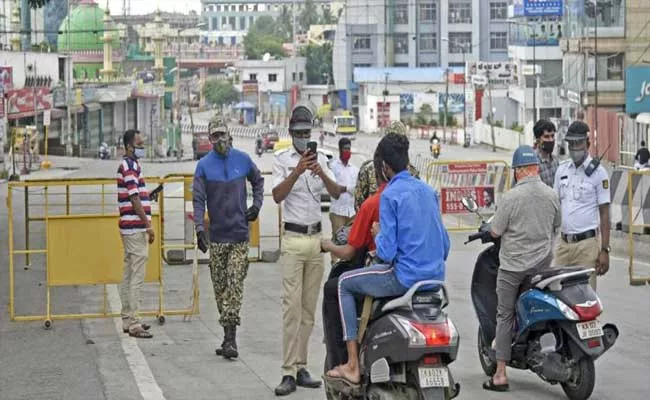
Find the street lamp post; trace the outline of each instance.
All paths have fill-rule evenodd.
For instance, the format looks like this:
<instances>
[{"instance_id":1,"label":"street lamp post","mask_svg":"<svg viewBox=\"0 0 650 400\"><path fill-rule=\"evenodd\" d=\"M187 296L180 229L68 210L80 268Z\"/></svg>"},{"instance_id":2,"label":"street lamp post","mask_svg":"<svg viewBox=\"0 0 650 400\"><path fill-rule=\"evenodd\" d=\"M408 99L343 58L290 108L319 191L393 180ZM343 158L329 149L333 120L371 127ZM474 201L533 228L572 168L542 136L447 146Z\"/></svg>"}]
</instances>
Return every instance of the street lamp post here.
<instances>
[{"instance_id":1,"label":"street lamp post","mask_svg":"<svg viewBox=\"0 0 650 400\"><path fill-rule=\"evenodd\" d=\"M463 130L464 136L463 147L468 148L471 142L467 128L467 88L466 84L467 78L467 71L466 56L469 45L468 43L460 43L457 41L452 41L447 37L442 37L441 41L456 45L462 47L463 66L464 70L463 85ZM443 131L443 141L445 140L446 126L447 122L448 98L448 75L446 81L445 109Z\"/></svg>"}]
</instances>

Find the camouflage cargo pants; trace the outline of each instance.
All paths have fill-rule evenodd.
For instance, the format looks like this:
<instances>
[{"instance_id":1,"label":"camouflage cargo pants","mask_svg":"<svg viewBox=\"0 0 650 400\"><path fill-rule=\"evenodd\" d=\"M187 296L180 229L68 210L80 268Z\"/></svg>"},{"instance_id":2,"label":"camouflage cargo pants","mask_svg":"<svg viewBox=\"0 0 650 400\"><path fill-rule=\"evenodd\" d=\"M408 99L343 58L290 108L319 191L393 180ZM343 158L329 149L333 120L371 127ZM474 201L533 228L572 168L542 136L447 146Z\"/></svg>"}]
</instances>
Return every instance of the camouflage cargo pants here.
<instances>
[{"instance_id":1,"label":"camouflage cargo pants","mask_svg":"<svg viewBox=\"0 0 650 400\"><path fill-rule=\"evenodd\" d=\"M248 267L248 254L249 246L248 242L242 242L240 243L211 243L210 252L210 264L209 262L215 297L220 317L219 321L222 326L235 326L240 325L240 310L243 299L244 281L247 275Z\"/></svg>"}]
</instances>

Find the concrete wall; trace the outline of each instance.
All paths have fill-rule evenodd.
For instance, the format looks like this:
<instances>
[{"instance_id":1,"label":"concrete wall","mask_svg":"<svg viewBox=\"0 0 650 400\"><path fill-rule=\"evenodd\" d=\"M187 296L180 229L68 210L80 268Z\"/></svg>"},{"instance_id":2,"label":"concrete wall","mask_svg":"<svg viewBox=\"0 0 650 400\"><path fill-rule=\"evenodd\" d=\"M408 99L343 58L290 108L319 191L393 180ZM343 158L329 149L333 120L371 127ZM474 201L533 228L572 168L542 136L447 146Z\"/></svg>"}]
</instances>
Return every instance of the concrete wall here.
<instances>
[{"instance_id":1,"label":"concrete wall","mask_svg":"<svg viewBox=\"0 0 650 400\"><path fill-rule=\"evenodd\" d=\"M13 88L20 88L24 87L25 79L26 75L34 76L34 68L37 76L49 76L52 80L52 86L59 81L59 59L60 55L56 53L16 52L4 51L0 51L0 65L9 66L13 66ZM27 66L32 66L32 71L27 71Z\"/></svg>"},{"instance_id":2,"label":"concrete wall","mask_svg":"<svg viewBox=\"0 0 650 400\"><path fill-rule=\"evenodd\" d=\"M525 144L532 145L533 143L532 135L511 130L504 128L494 127L496 146L499 148L514 151L518 146ZM473 143L492 145L491 132L491 128L489 124L483 122L483 120L477 120L474 125L474 130Z\"/></svg>"}]
</instances>

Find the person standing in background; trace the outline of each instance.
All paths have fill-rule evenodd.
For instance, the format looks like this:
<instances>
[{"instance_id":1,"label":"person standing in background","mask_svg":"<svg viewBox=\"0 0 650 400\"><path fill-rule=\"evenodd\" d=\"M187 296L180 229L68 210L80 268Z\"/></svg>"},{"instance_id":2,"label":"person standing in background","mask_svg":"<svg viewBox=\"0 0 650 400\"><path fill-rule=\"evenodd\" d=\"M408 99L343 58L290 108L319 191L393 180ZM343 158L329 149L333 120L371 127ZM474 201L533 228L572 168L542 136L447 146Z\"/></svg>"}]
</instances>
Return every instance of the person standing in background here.
<instances>
[{"instance_id":1,"label":"person standing in background","mask_svg":"<svg viewBox=\"0 0 650 400\"><path fill-rule=\"evenodd\" d=\"M331 169L340 188L340 195L338 199L332 200L329 215L331 223L332 233L333 238L340 228L350 223L355 214L354 201L353 196L357 181L359 170L357 167L350 163L351 153L351 141L347 138L341 138L338 143L339 151L339 158L334 160L331 164ZM332 255L332 263L336 262L338 258Z\"/></svg>"},{"instance_id":2,"label":"person standing in background","mask_svg":"<svg viewBox=\"0 0 650 400\"><path fill-rule=\"evenodd\" d=\"M555 147L555 140L556 130L555 126L550 120L544 119L540 119L535 124L533 128L534 137L535 141L534 146L538 157L540 161L540 165L539 167L541 180L548 186L552 188L554 181L556 172L559 165L559 160L553 154Z\"/></svg>"},{"instance_id":3,"label":"person standing in background","mask_svg":"<svg viewBox=\"0 0 650 400\"><path fill-rule=\"evenodd\" d=\"M154 242L155 235L151 223L151 209L149 196L138 160L145 157L144 140L138 130L126 130L123 136L125 155L118 168L117 177L118 204L120 216L119 227L124 249L124 267L123 278L120 289L122 308L121 314L123 331L136 338L153 338L152 334L148 331L150 326L141 322L138 315L141 291L143 286L148 255L148 246Z\"/></svg>"}]
</instances>

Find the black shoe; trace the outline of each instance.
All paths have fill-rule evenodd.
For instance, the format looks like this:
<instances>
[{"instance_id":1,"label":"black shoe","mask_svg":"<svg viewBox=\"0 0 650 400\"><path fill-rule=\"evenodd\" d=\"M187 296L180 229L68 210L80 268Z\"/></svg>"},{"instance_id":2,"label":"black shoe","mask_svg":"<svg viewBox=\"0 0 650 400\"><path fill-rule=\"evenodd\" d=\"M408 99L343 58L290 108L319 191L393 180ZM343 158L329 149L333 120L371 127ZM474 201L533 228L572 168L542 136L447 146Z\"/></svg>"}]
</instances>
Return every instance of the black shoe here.
<instances>
[{"instance_id":1,"label":"black shoe","mask_svg":"<svg viewBox=\"0 0 650 400\"><path fill-rule=\"evenodd\" d=\"M296 381L294 377L286 375L288 376L283 376L281 383L276 387L274 392L276 396L284 396L288 395L296 390Z\"/></svg>"},{"instance_id":2,"label":"black shoe","mask_svg":"<svg viewBox=\"0 0 650 400\"><path fill-rule=\"evenodd\" d=\"M319 388L323 382L319 380L312 379L309 373L305 368L300 368L297 373L297 385L302 387L311 388Z\"/></svg>"},{"instance_id":3,"label":"black shoe","mask_svg":"<svg viewBox=\"0 0 650 400\"><path fill-rule=\"evenodd\" d=\"M221 347L216 349L215 352L218 356L223 356L224 358L231 359L238 357L238 352L236 340L236 326L224 326L224 339L222 343Z\"/></svg>"}]
</instances>

